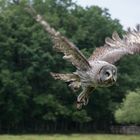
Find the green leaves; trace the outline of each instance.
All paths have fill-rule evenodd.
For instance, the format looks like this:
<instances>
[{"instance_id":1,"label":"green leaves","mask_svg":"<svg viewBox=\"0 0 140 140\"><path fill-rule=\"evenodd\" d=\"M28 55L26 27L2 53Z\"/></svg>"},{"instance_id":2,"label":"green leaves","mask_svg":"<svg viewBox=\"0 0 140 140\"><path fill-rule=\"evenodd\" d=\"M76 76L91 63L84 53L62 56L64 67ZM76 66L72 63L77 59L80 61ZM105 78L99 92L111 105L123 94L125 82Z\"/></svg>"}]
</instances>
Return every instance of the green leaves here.
<instances>
[{"instance_id":1,"label":"green leaves","mask_svg":"<svg viewBox=\"0 0 140 140\"><path fill-rule=\"evenodd\" d=\"M132 123L139 124L140 122L140 90L138 90L134 92L129 92L127 96L126 94L126 98L122 101L124 102L122 103L120 108L116 111L115 116L116 116L116 120L120 123Z\"/></svg>"},{"instance_id":2,"label":"green leaves","mask_svg":"<svg viewBox=\"0 0 140 140\"><path fill-rule=\"evenodd\" d=\"M82 123L91 121L92 119L92 118L88 116L86 110L82 110L80 111L76 111L73 113L72 114L72 120L76 122Z\"/></svg>"}]
</instances>

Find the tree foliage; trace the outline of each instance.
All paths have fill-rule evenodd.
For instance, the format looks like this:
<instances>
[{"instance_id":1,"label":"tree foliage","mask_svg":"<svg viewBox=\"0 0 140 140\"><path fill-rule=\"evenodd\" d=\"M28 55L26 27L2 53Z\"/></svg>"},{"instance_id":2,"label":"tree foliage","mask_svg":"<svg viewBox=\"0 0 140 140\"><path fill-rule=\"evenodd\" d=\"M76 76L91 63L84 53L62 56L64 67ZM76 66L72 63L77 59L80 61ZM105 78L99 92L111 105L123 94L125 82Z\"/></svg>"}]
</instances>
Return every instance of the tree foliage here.
<instances>
[{"instance_id":1,"label":"tree foliage","mask_svg":"<svg viewBox=\"0 0 140 140\"><path fill-rule=\"evenodd\" d=\"M123 101L123 103L122 103L120 108L116 111L115 116L116 116L116 120L120 123L132 123L139 124L140 122L140 108L139 110L140 106L140 90L138 90L134 92L129 92L126 97Z\"/></svg>"}]
</instances>

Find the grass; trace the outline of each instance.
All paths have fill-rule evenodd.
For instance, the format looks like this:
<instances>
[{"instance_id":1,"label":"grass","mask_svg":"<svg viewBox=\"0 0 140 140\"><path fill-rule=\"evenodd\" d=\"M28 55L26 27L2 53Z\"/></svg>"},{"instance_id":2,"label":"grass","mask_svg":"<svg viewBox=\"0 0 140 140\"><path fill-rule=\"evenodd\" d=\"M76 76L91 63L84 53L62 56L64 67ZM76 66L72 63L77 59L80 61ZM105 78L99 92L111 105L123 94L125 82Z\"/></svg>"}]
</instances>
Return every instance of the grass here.
<instances>
[{"instance_id":1,"label":"grass","mask_svg":"<svg viewBox=\"0 0 140 140\"><path fill-rule=\"evenodd\" d=\"M56 134L54 135L0 135L0 140L140 140L140 135L115 135L99 134L78 134L62 135Z\"/></svg>"}]
</instances>

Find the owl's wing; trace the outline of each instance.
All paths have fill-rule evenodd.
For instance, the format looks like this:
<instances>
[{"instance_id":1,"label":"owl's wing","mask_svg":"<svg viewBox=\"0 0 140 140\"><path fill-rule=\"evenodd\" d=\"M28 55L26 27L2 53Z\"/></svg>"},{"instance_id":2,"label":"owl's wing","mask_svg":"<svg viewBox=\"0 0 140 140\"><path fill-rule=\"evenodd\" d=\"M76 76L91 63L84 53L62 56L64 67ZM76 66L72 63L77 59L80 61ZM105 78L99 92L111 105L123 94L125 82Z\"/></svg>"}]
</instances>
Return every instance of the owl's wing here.
<instances>
[{"instance_id":1,"label":"owl's wing","mask_svg":"<svg viewBox=\"0 0 140 140\"><path fill-rule=\"evenodd\" d=\"M119 36L116 31L113 33L112 38L108 38L108 36L105 40L105 45L102 47L97 48L93 53L89 59L90 60L99 60L106 61L110 63L114 63L120 59L122 57L128 54L135 54L140 53L140 25L137 25L136 28L136 30L132 30L132 32L129 28L129 31L124 35L122 39Z\"/></svg>"},{"instance_id":2,"label":"owl's wing","mask_svg":"<svg viewBox=\"0 0 140 140\"><path fill-rule=\"evenodd\" d=\"M60 52L64 53L64 54L63 58L71 62L77 69L86 70L90 68L90 64L89 63L85 57L77 47L65 37L63 36L53 28L52 28L46 20L44 20L42 16L36 13L36 11L31 7L30 7L26 8L26 9L41 26L42 24L42 26L45 30L46 31L51 35L54 45L53 48Z\"/></svg>"}]
</instances>

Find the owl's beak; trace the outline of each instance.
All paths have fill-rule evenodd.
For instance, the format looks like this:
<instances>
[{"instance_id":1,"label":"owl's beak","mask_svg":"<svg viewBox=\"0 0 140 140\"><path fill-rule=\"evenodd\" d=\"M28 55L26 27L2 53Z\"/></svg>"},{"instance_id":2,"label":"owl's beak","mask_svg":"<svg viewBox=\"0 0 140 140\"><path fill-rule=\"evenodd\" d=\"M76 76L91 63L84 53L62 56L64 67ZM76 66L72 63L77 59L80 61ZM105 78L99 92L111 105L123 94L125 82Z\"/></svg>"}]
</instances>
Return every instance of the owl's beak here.
<instances>
[{"instance_id":1,"label":"owl's beak","mask_svg":"<svg viewBox=\"0 0 140 140\"><path fill-rule=\"evenodd\" d=\"M117 80L117 79L113 77L113 82L116 82Z\"/></svg>"}]
</instances>

